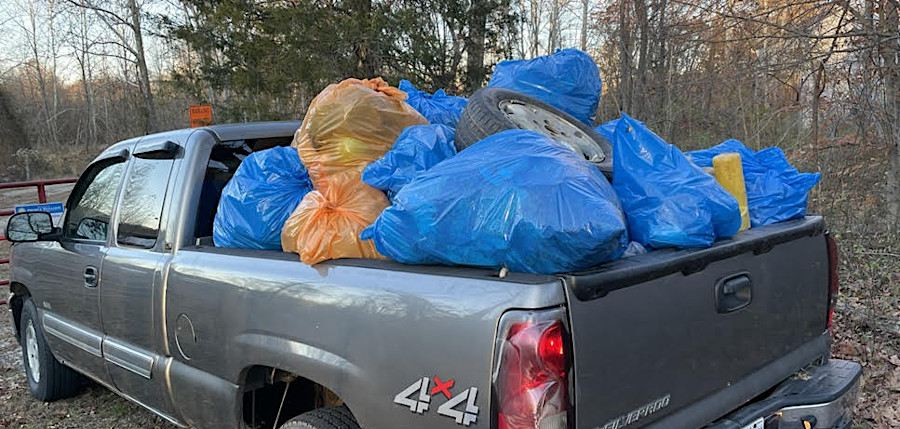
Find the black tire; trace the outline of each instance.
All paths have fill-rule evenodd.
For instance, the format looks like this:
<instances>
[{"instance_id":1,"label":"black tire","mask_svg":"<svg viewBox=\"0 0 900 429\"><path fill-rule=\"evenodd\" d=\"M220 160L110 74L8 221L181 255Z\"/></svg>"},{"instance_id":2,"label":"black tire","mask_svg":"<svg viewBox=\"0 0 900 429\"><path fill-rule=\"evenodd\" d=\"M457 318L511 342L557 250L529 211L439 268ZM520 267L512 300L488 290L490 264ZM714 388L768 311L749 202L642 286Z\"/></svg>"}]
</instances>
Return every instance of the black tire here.
<instances>
[{"instance_id":1,"label":"black tire","mask_svg":"<svg viewBox=\"0 0 900 429\"><path fill-rule=\"evenodd\" d=\"M455 141L457 151L461 151L468 147L489 136L506 130L520 128L501 109L501 103L505 101L514 100L527 103L540 108L571 124L588 137L580 140L579 142L589 141L597 146L590 151L598 151L603 155L601 159L592 161L603 173L610 177L612 173L612 145L595 130L568 114L540 100L509 89L493 87L486 87L475 92L469 99L456 130ZM567 144L576 142L566 140L566 136L541 129L541 133Z\"/></svg>"},{"instance_id":2,"label":"black tire","mask_svg":"<svg viewBox=\"0 0 900 429\"><path fill-rule=\"evenodd\" d=\"M59 362L50 351L39 319L37 310L30 298L25 300L20 320L20 332L24 366L30 391L34 397L43 402L49 402L74 396L82 388L81 376L75 371ZM35 379L32 369L33 362L32 358L36 360L38 364L36 371L39 379ZM33 353L29 353L30 335L34 335L34 348Z\"/></svg>"},{"instance_id":3,"label":"black tire","mask_svg":"<svg viewBox=\"0 0 900 429\"><path fill-rule=\"evenodd\" d=\"M304 413L288 421L279 427L281 429L361 429L349 409L345 406L328 406Z\"/></svg>"}]
</instances>

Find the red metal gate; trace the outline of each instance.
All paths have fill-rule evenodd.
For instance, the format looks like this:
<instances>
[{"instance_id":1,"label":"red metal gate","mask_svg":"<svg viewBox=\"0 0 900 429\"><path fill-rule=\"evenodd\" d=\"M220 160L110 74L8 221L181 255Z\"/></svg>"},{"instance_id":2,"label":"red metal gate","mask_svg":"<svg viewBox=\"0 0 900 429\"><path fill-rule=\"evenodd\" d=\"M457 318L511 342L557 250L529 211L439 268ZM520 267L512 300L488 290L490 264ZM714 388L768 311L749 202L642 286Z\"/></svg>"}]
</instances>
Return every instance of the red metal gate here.
<instances>
[{"instance_id":1,"label":"red metal gate","mask_svg":"<svg viewBox=\"0 0 900 429\"><path fill-rule=\"evenodd\" d=\"M37 187L38 203L47 203L46 191L46 187L52 185L74 183L78 178L63 178L61 179L55 179L39 181L14 182L0 183L0 191L8 189ZM15 213L13 208L0 210L0 217L9 216ZM0 305L6 304L6 292L0 292ZM9 255L4 258L0 258L0 265L5 264L9 265ZM0 286L8 286L10 282L8 278L0 281ZM5 241L5 235L0 235L0 241Z\"/></svg>"}]
</instances>

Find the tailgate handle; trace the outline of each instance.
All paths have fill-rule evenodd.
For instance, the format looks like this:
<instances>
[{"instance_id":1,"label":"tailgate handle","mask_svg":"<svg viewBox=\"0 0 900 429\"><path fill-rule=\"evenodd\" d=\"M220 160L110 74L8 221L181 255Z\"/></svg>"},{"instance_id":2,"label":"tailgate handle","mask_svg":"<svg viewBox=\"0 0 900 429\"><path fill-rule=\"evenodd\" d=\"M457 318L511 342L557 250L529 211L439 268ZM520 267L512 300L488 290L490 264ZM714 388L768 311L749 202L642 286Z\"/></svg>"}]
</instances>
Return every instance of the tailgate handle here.
<instances>
[{"instance_id":1,"label":"tailgate handle","mask_svg":"<svg viewBox=\"0 0 900 429\"><path fill-rule=\"evenodd\" d=\"M718 313L730 313L741 309L745 307L751 302L752 296L752 284L748 273L739 273L721 279L717 282L716 289L716 303Z\"/></svg>"}]
</instances>

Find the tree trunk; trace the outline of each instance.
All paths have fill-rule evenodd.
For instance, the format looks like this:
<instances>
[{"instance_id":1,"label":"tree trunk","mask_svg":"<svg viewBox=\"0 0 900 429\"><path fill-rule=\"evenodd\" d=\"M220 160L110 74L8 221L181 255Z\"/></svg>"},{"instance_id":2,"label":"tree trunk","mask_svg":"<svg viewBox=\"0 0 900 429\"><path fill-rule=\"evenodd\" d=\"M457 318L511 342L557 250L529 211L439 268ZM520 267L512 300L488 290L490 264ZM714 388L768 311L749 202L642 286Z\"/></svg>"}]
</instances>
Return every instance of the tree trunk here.
<instances>
[{"instance_id":1,"label":"tree trunk","mask_svg":"<svg viewBox=\"0 0 900 429\"><path fill-rule=\"evenodd\" d=\"M484 66L485 39L487 16L490 12L490 6L486 0L473 0L469 11L468 22L469 37L465 40L467 58L466 59L465 89L470 93L480 88L484 81L486 74Z\"/></svg>"},{"instance_id":2,"label":"tree trunk","mask_svg":"<svg viewBox=\"0 0 900 429\"><path fill-rule=\"evenodd\" d=\"M620 79L619 83L621 104L621 109L628 113L632 113L633 75L632 51L633 47L633 42L627 1L618 2L619 34L619 65Z\"/></svg>"},{"instance_id":3,"label":"tree trunk","mask_svg":"<svg viewBox=\"0 0 900 429\"><path fill-rule=\"evenodd\" d=\"M654 55L654 61L651 86L653 94L653 104L655 111L654 116L662 117L666 117L670 114L668 104L670 88L669 81L670 74L669 61L670 57L667 50L669 42L668 35L669 35L668 28L667 14L668 0L659 0L657 8L658 21L656 46L658 46ZM670 127L669 121L664 127ZM667 137L671 137L666 133L663 134Z\"/></svg>"},{"instance_id":4,"label":"tree trunk","mask_svg":"<svg viewBox=\"0 0 900 429\"><path fill-rule=\"evenodd\" d=\"M647 75L650 61L649 54L649 40L650 38L648 8L646 0L635 0L634 5L635 15L640 31L639 35L640 39L637 78L632 100L634 115L639 118L645 116L645 101L647 97Z\"/></svg>"},{"instance_id":5,"label":"tree trunk","mask_svg":"<svg viewBox=\"0 0 900 429\"><path fill-rule=\"evenodd\" d=\"M47 125L50 130L53 144L58 147L60 143L59 138L59 84L57 76L57 68L58 52L56 32L56 7L55 0L48 0L48 19L50 52L50 68L49 72L52 86L52 107Z\"/></svg>"},{"instance_id":6,"label":"tree trunk","mask_svg":"<svg viewBox=\"0 0 900 429\"><path fill-rule=\"evenodd\" d=\"M537 0L531 0L530 16L531 48L530 56L534 57L539 55L539 44L540 22L540 2Z\"/></svg>"},{"instance_id":7,"label":"tree trunk","mask_svg":"<svg viewBox=\"0 0 900 429\"><path fill-rule=\"evenodd\" d=\"M581 28L580 47L582 51L587 51L587 34L589 6L590 0L582 0L582 17Z\"/></svg>"},{"instance_id":8,"label":"tree trunk","mask_svg":"<svg viewBox=\"0 0 900 429\"><path fill-rule=\"evenodd\" d=\"M353 0L350 4L351 15L356 24L356 28L358 39L353 49L357 62L356 66L357 70L357 75L366 78L375 77L378 66L377 49L372 48L371 43L375 43L378 41L370 39L372 10L372 0Z\"/></svg>"},{"instance_id":9,"label":"tree trunk","mask_svg":"<svg viewBox=\"0 0 900 429\"><path fill-rule=\"evenodd\" d=\"M86 146L89 144L98 140L98 131L97 116L93 86L93 75L90 54L89 30L87 13L82 0L79 12L81 21L81 25L79 30L76 57L79 63L81 73L83 94L85 99L87 118L87 123L88 135L84 142Z\"/></svg>"},{"instance_id":10,"label":"tree trunk","mask_svg":"<svg viewBox=\"0 0 900 429\"><path fill-rule=\"evenodd\" d=\"M814 156L816 164L816 168L819 172L821 168L820 162L818 146L819 134L819 123L821 96L824 91L825 79L825 66L824 61L820 61L814 75L814 88L812 104L811 139L810 143Z\"/></svg>"},{"instance_id":11,"label":"tree trunk","mask_svg":"<svg viewBox=\"0 0 900 429\"><path fill-rule=\"evenodd\" d=\"M128 0L128 4L131 20L131 29L134 34L136 60L138 67L139 77L139 86L143 99L145 109L146 129L149 133L158 131L158 126L155 107L147 64L143 41L140 11L135 0Z\"/></svg>"},{"instance_id":12,"label":"tree trunk","mask_svg":"<svg viewBox=\"0 0 900 429\"><path fill-rule=\"evenodd\" d=\"M552 54L559 47L560 21L560 0L551 0L551 14L549 24L548 50L547 54Z\"/></svg>"},{"instance_id":13,"label":"tree trunk","mask_svg":"<svg viewBox=\"0 0 900 429\"><path fill-rule=\"evenodd\" d=\"M38 39L38 34L37 11L35 7L35 0L29 2L29 22L30 26L28 35L30 40L28 41L31 52L34 72L40 93L42 112L44 121L49 121L51 108L48 98L45 70L42 61ZM33 143L40 143L43 134L42 130L37 133L38 140Z\"/></svg>"},{"instance_id":14,"label":"tree trunk","mask_svg":"<svg viewBox=\"0 0 900 429\"><path fill-rule=\"evenodd\" d=\"M900 29L900 6L897 2L887 1L881 5L880 33L876 36L880 41L878 49L883 63L883 71L882 76L884 80L886 121L890 132L889 139L889 170L887 175L886 198L888 211L893 224L900 227L900 41L896 37Z\"/></svg>"}]
</instances>

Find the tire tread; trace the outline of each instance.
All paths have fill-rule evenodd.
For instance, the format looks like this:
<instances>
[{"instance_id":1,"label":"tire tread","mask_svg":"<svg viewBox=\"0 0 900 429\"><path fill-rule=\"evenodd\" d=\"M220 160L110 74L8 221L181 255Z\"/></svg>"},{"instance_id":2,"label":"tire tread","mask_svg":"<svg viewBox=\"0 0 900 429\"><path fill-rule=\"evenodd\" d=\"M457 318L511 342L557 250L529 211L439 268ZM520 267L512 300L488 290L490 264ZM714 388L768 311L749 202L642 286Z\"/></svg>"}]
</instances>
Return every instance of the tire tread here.
<instances>
[{"instance_id":1,"label":"tire tread","mask_svg":"<svg viewBox=\"0 0 900 429\"><path fill-rule=\"evenodd\" d=\"M280 429L360 429L358 424L349 409L345 406L330 406L316 409L300 415L290 420L281 426Z\"/></svg>"}]
</instances>

